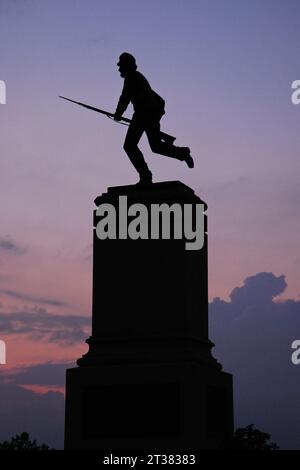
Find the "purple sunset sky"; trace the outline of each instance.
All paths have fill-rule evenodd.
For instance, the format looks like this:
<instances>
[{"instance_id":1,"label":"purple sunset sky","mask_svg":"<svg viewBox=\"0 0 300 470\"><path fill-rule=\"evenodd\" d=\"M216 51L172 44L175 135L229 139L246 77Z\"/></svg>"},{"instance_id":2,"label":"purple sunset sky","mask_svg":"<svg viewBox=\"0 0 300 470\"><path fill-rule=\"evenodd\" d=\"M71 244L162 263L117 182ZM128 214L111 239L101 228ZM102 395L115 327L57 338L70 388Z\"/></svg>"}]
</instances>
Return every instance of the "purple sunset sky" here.
<instances>
[{"instance_id":1,"label":"purple sunset sky","mask_svg":"<svg viewBox=\"0 0 300 470\"><path fill-rule=\"evenodd\" d=\"M190 186L208 205L209 231L209 297L228 300L231 291L248 277L264 271L286 278L287 287L277 292L281 299L299 300L300 230L299 187L300 107L291 103L291 83L299 77L300 3L296 0L189 0L185 1L49 0L0 0L0 80L6 81L7 103L0 106L0 150L1 160L0 183L0 311L2 315L29 310L38 314L91 316L91 257L93 200L109 186L136 183L137 176L122 148L126 128L97 114L58 99L62 95L114 112L123 84L115 65L121 52L128 51L135 55L139 69L148 79L151 85L166 101L166 114L162 121L162 129L177 136L178 145L189 145L196 163L194 171L177 161L152 154L144 137L141 146L156 181L179 180ZM50 361L74 360L86 346L63 347L26 333L16 336L0 330L0 338L7 341L9 357L7 368ZM129 108L125 116L132 116Z\"/></svg>"}]
</instances>

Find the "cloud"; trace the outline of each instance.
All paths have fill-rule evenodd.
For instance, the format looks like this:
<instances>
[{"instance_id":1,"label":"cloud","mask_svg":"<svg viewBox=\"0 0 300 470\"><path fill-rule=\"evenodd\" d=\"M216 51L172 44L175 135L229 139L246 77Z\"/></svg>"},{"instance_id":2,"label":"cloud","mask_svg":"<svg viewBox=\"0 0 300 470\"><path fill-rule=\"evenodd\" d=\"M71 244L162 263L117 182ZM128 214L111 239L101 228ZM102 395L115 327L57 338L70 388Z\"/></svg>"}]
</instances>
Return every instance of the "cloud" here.
<instances>
[{"instance_id":1,"label":"cloud","mask_svg":"<svg viewBox=\"0 0 300 470\"><path fill-rule=\"evenodd\" d=\"M0 420L1 424L0 429L0 442L7 440L16 434L24 431L29 432L31 438L36 439L39 443L43 442L54 448L59 449L63 448L64 412L64 397L62 393L51 391L47 393L40 394L28 389L24 389L21 385L35 384L47 387L48 386L64 387L65 381L66 369L76 366L74 363L50 363L50 362L12 370L9 375L0 370Z\"/></svg>"},{"instance_id":2,"label":"cloud","mask_svg":"<svg viewBox=\"0 0 300 470\"><path fill-rule=\"evenodd\" d=\"M49 362L49 363L40 364L21 368L16 370L12 378L15 384L23 385L28 384L33 384L45 386L58 387L63 387L65 384L65 379L66 369L69 368L75 367L75 363L53 363Z\"/></svg>"},{"instance_id":3,"label":"cloud","mask_svg":"<svg viewBox=\"0 0 300 470\"><path fill-rule=\"evenodd\" d=\"M33 295L22 293L12 290L1 290L0 292L4 293L4 294L19 300L22 300L41 304L45 304L50 306L61 307L66 306L66 303L63 302L55 299L46 298L42 297L37 297Z\"/></svg>"},{"instance_id":4,"label":"cloud","mask_svg":"<svg viewBox=\"0 0 300 470\"><path fill-rule=\"evenodd\" d=\"M58 315L48 312L44 309L40 308L35 308L30 311L25 310L8 313L1 313L0 320L0 330L2 334L18 334L27 335L33 340L57 343L61 345L67 345L81 342L86 336L91 322L90 318L84 316L68 315Z\"/></svg>"},{"instance_id":5,"label":"cloud","mask_svg":"<svg viewBox=\"0 0 300 470\"><path fill-rule=\"evenodd\" d=\"M7 237L0 237L0 251L9 252L11 252L17 255L21 255L27 251L12 239L11 238L6 236Z\"/></svg>"},{"instance_id":6,"label":"cloud","mask_svg":"<svg viewBox=\"0 0 300 470\"><path fill-rule=\"evenodd\" d=\"M300 301L292 300L275 300L286 288L287 284L284 276L263 272L246 278L242 286L233 289L228 302L218 298L214 299L210 305L210 336L216 345L213 351L214 356L223 364L224 370L233 374L234 384L235 426L244 426L252 423L271 434L272 438L283 448L300 449L299 429L300 425L299 393L300 385L300 366L294 366L291 362L291 344L294 339L300 339ZM0 418L2 425L0 431L0 438L7 438L16 433L27 430L36 438L57 448L58 433L62 443L63 415L63 407L57 394L51 393L38 397L32 392L17 386L31 384L60 387L64 384L66 368L74 366L69 363L45 363L17 370L9 378L10 384L0 383ZM18 312L0 316L0 329L13 333L26 333L38 339L73 342L81 341L85 336L84 330L89 326L90 320L86 317L81 317L53 315L40 308L30 312Z\"/></svg>"},{"instance_id":7,"label":"cloud","mask_svg":"<svg viewBox=\"0 0 300 470\"><path fill-rule=\"evenodd\" d=\"M300 384L300 366L296 366L291 363L291 344L294 339L300 339L300 301L292 300L279 301L273 299L285 291L287 284L284 276L276 276L272 273L262 272L245 279L244 284L232 290L229 303L216 297L210 305L210 336L216 345L212 354L223 364L224 370L233 373L234 383L236 425L246 425L252 422L271 433L273 439L286 448L300 448L299 428L300 424L299 394Z\"/></svg>"},{"instance_id":8,"label":"cloud","mask_svg":"<svg viewBox=\"0 0 300 470\"><path fill-rule=\"evenodd\" d=\"M38 394L13 384L7 384L0 381L0 394L1 398L0 407L0 442L9 439L16 434L25 431L30 434L31 439L35 439L40 443L45 443L54 448L59 449L63 448L64 410L64 398L62 393L56 392L49 392L45 394Z\"/></svg>"},{"instance_id":9,"label":"cloud","mask_svg":"<svg viewBox=\"0 0 300 470\"><path fill-rule=\"evenodd\" d=\"M230 297L232 304L241 306L242 305L260 305L263 303L272 303L274 297L283 293L287 286L284 275L277 277L272 274L273 273L262 272L245 279L243 287L237 287L231 292Z\"/></svg>"}]
</instances>

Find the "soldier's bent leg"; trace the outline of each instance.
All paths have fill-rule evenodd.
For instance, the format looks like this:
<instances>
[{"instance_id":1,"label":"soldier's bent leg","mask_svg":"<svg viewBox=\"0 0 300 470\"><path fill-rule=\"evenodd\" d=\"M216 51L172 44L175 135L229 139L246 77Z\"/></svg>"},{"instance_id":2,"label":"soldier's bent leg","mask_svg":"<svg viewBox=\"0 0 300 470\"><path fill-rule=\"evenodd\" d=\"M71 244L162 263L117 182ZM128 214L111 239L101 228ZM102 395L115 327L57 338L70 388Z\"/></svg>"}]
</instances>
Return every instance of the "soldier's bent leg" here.
<instances>
[{"instance_id":1,"label":"soldier's bent leg","mask_svg":"<svg viewBox=\"0 0 300 470\"><path fill-rule=\"evenodd\" d=\"M138 144L143 133L145 129L142 123L137 119L133 117L128 129L123 147L130 160L137 171L140 175L151 174L147 164L145 161L142 153L138 147Z\"/></svg>"},{"instance_id":2,"label":"soldier's bent leg","mask_svg":"<svg viewBox=\"0 0 300 470\"><path fill-rule=\"evenodd\" d=\"M160 133L160 126L159 119L153 120L147 122L145 128L150 146L153 152L156 153L183 161L186 163L189 168L194 168L194 162L191 156L189 147L180 147L176 146L169 142L165 142L161 140Z\"/></svg>"},{"instance_id":3,"label":"soldier's bent leg","mask_svg":"<svg viewBox=\"0 0 300 470\"><path fill-rule=\"evenodd\" d=\"M183 161L185 159L187 151L186 152L187 147L179 147L167 142L162 141L160 137L160 125L159 121L153 121L147 123L145 130L147 135L150 147L153 152L159 154L173 158Z\"/></svg>"}]
</instances>

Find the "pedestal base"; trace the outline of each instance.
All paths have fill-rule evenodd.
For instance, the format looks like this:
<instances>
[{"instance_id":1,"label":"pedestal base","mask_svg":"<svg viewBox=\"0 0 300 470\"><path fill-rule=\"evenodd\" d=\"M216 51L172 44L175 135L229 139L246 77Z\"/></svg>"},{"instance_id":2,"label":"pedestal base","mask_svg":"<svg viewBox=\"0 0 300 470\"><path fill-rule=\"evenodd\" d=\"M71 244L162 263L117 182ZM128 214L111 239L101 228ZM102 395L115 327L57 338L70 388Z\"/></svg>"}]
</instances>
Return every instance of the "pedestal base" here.
<instances>
[{"instance_id":1,"label":"pedestal base","mask_svg":"<svg viewBox=\"0 0 300 470\"><path fill-rule=\"evenodd\" d=\"M195 363L173 363L173 364L88 366L69 369L67 373L66 406L66 424L65 449L98 450L112 451L129 450L156 451L200 449L215 449L224 447L233 434L232 376L215 368Z\"/></svg>"}]
</instances>

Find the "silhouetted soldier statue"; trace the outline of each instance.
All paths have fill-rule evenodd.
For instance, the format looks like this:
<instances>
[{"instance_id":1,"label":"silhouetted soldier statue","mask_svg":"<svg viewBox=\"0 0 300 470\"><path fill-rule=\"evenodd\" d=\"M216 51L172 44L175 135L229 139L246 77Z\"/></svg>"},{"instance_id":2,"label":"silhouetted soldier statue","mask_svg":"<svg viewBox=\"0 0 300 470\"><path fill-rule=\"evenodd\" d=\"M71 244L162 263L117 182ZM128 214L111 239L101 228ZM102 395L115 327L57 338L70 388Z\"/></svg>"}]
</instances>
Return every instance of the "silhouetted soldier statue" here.
<instances>
[{"instance_id":1,"label":"silhouetted soldier statue","mask_svg":"<svg viewBox=\"0 0 300 470\"><path fill-rule=\"evenodd\" d=\"M170 140L162 141L160 134L160 120L165 113L164 109L165 103L161 97L151 89L150 85L146 78L138 71L135 59L131 54L124 52L119 58L118 66L120 74L124 79L124 86L113 118L118 121L121 119L130 102L134 105L134 113L128 129L124 144L124 149L136 170L138 171L140 178L139 184L148 184L152 182L152 174L145 161L142 153L138 147L138 144L143 133L146 132L150 147L153 152L183 161L191 168L195 166L188 147L176 147Z\"/></svg>"}]
</instances>

